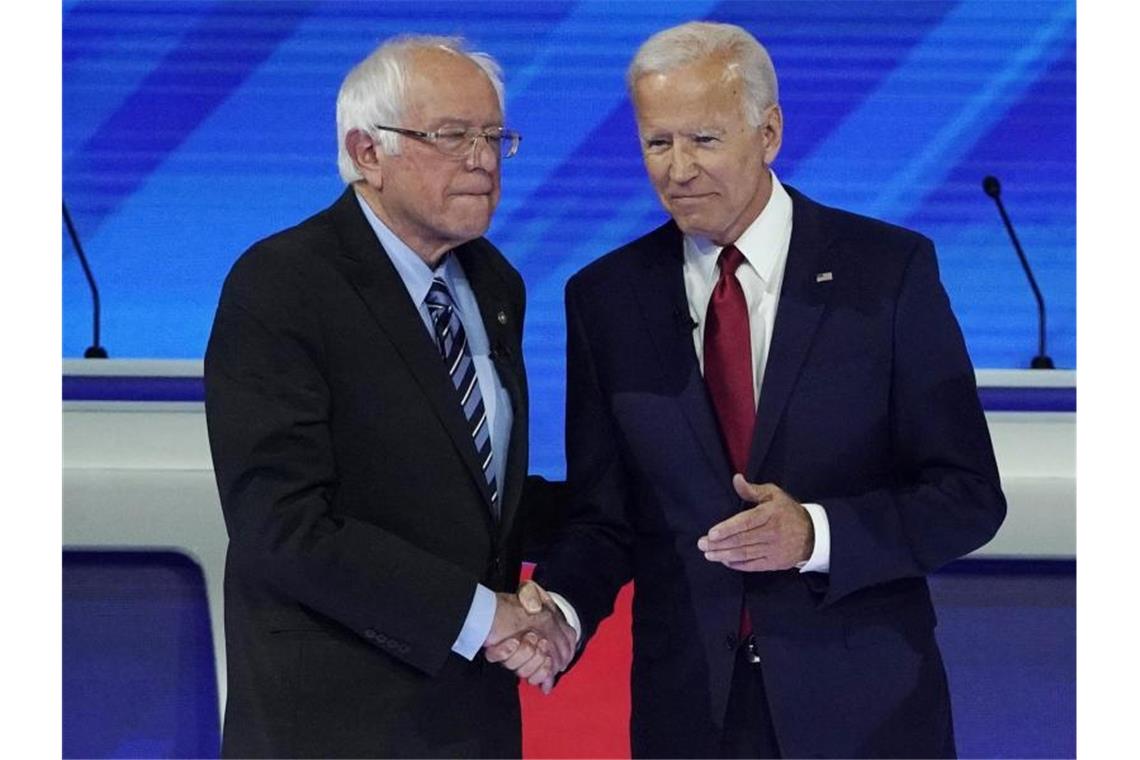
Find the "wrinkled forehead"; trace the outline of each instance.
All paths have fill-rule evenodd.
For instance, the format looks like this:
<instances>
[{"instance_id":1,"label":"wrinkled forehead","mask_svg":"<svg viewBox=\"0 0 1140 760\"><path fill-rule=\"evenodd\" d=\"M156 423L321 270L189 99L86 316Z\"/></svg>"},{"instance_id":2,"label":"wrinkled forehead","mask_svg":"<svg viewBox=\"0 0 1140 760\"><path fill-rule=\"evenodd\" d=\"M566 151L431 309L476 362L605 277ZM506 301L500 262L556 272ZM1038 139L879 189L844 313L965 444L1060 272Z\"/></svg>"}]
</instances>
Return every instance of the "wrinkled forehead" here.
<instances>
[{"instance_id":1,"label":"wrinkled forehead","mask_svg":"<svg viewBox=\"0 0 1140 760\"><path fill-rule=\"evenodd\" d=\"M406 96L407 114L434 119L451 117L463 121L481 122L501 120L501 113L497 95L489 78L482 68L465 56L443 48L426 48L412 51L408 60L408 76Z\"/></svg>"},{"instance_id":2,"label":"wrinkled forehead","mask_svg":"<svg viewBox=\"0 0 1140 760\"><path fill-rule=\"evenodd\" d=\"M694 131L715 126L728 127L744 118L744 83L736 63L713 59L704 59L664 71L645 73L633 83L633 105L640 130L652 127Z\"/></svg>"}]
</instances>

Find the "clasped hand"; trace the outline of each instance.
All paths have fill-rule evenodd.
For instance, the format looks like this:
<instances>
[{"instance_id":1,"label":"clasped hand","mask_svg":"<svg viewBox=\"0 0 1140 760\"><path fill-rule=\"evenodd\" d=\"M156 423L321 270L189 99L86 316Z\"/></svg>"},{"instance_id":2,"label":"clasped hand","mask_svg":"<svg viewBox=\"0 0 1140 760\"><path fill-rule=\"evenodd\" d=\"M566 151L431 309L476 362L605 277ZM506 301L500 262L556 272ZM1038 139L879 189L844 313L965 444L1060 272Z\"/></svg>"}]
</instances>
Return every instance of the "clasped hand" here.
<instances>
[{"instance_id":1,"label":"clasped hand","mask_svg":"<svg viewBox=\"0 0 1140 760\"><path fill-rule=\"evenodd\" d=\"M549 594L536 583L529 581L520 586L518 594L497 593L496 609L490 632L484 644L484 655L488 661L500 663L533 685L540 686L547 695L553 687L555 677L567 667L573 656L576 635Z\"/></svg>"}]
</instances>

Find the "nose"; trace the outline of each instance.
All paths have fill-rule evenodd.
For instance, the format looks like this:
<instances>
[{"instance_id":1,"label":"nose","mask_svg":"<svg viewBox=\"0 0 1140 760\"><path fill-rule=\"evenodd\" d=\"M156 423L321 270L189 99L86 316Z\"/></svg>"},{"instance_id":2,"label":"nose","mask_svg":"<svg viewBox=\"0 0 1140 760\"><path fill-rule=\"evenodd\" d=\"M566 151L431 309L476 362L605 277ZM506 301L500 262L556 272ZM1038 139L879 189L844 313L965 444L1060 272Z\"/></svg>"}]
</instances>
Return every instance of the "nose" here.
<instances>
[{"instance_id":1,"label":"nose","mask_svg":"<svg viewBox=\"0 0 1140 760\"><path fill-rule=\"evenodd\" d=\"M674 142L670 154L669 179L674 182L683 184L693 179L698 174L698 166L688 149L679 140Z\"/></svg>"},{"instance_id":2,"label":"nose","mask_svg":"<svg viewBox=\"0 0 1140 760\"><path fill-rule=\"evenodd\" d=\"M466 163L469 169L479 168L487 171L491 171L498 166L500 159L497 147L491 144L486 134L479 134L472 138L471 148L468 154Z\"/></svg>"}]
</instances>

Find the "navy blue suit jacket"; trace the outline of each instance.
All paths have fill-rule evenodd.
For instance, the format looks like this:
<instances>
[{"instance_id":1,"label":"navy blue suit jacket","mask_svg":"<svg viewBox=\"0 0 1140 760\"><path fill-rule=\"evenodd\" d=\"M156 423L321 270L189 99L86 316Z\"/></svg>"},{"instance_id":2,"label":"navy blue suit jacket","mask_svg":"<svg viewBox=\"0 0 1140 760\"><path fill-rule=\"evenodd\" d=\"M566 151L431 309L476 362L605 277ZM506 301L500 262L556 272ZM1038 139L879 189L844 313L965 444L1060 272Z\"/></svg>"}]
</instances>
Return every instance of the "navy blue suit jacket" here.
<instances>
[{"instance_id":1,"label":"navy blue suit jacket","mask_svg":"<svg viewBox=\"0 0 1140 760\"><path fill-rule=\"evenodd\" d=\"M946 678L933 634L935 619L925 575L992 538L1006 513L995 461L965 344L939 279L932 243L918 233L819 205L792 189L793 231L746 476L753 482L775 482L799 501L823 504L831 529L830 573L739 573L705 560L695 544L708 528L743 508L731 485L732 473L695 353L682 275L682 235L672 221L593 263L571 278L566 290L568 332L567 473L574 499L571 520L535 577L569 599L581 616L587 637L609 613L619 587L634 579L631 740L635 756L705 756L717 754L731 677L742 593L751 612L777 736L784 756L926 756L954 754Z\"/></svg>"}]
</instances>

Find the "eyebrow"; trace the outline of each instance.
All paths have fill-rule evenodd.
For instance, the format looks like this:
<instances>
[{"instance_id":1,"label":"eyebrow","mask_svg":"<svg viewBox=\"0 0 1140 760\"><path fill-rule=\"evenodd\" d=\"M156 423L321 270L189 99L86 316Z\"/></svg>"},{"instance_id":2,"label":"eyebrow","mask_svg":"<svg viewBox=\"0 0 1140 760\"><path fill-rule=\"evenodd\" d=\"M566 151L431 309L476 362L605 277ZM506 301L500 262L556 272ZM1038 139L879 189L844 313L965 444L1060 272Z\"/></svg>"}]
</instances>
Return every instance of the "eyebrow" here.
<instances>
[{"instance_id":1,"label":"eyebrow","mask_svg":"<svg viewBox=\"0 0 1140 760\"><path fill-rule=\"evenodd\" d=\"M433 129L437 129L444 126L461 126L465 127L480 126L484 128L493 127L502 127L506 121L502 118L489 120L481 124L465 119L449 116L446 116L433 120L427 123L436 125Z\"/></svg>"},{"instance_id":2,"label":"eyebrow","mask_svg":"<svg viewBox=\"0 0 1140 760\"><path fill-rule=\"evenodd\" d=\"M672 129L662 127L639 130L639 133L644 135L655 134L680 134L684 135L699 134L722 134L728 131L725 127L709 125L686 128Z\"/></svg>"},{"instance_id":3,"label":"eyebrow","mask_svg":"<svg viewBox=\"0 0 1140 760\"><path fill-rule=\"evenodd\" d=\"M656 130L639 132L639 136L641 140L649 140L667 138L672 138L678 135L685 138L704 137L702 136L723 137L729 130L717 127L709 127L690 130L682 130L678 131L670 130Z\"/></svg>"},{"instance_id":4,"label":"eyebrow","mask_svg":"<svg viewBox=\"0 0 1140 760\"><path fill-rule=\"evenodd\" d=\"M464 133L469 134L473 131L485 133L494 130L506 130L505 124L500 123L489 123L480 125L462 121L445 121L430 126L426 131L430 132L439 133L444 132L457 134Z\"/></svg>"}]
</instances>

